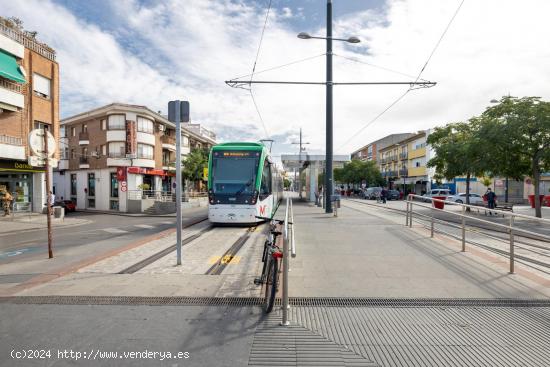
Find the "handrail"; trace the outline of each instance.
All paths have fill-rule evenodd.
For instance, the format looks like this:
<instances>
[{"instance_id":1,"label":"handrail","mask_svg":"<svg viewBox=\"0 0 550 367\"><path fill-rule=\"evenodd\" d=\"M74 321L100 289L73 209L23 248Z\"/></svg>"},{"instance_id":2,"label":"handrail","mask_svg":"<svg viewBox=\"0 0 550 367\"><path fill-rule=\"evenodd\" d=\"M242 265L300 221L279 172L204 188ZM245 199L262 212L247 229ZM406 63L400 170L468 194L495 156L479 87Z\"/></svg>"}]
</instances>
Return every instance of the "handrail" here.
<instances>
[{"instance_id":1,"label":"handrail","mask_svg":"<svg viewBox=\"0 0 550 367\"><path fill-rule=\"evenodd\" d=\"M293 201L291 199L290 202L290 217L291 225L290 223L291 233L291 243L290 241L291 247L291 255L294 259L296 256L296 251L295 238L294 234L295 234L294 228L295 224L294 219L293 205Z\"/></svg>"},{"instance_id":2,"label":"handrail","mask_svg":"<svg viewBox=\"0 0 550 367\"><path fill-rule=\"evenodd\" d=\"M412 227L413 213L413 209L414 205L421 207L430 209L431 215L428 216L417 212L416 216L431 217L431 238L434 234L434 217L433 213L438 211L447 213L462 218L460 227L462 230L461 236L462 244L462 252L466 252L466 218L479 222L492 225L496 227L505 229L509 234L509 258L510 274L514 273L514 241L515 243L514 234L518 232L531 235L540 238L550 240L550 236L520 228L514 225L514 218L524 218L541 222L550 222L548 219L538 218L521 214L506 212L496 209L488 209L492 212L498 213L509 216L509 225L493 222L465 214L467 208L479 208L479 206L458 203L429 197L425 197L413 194L407 195L406 220L406 226ZM441 203L445 203L461 207L462 209L460 213L437 208L435 206L413 201L414 198L419 198L422 200L430 200L432 204L437 202Z\"/></svg>"},{"instance_id":3,"label":"handrail","mask_svg":"<svg viewBox=\"0 0 550 367\"><path fill-rule=\"evenodd\" d=\"M289 219L290 203L291 201L288 195L286 199L285 220L284 224L283 247L283 287L282 291L283 295L282 310L282 326L287 326L290 324L288 320L288 310L289 306L288 291L288 283L289 261L289 235L288 231L289 227Z\"/></svg>"}]
</instances>

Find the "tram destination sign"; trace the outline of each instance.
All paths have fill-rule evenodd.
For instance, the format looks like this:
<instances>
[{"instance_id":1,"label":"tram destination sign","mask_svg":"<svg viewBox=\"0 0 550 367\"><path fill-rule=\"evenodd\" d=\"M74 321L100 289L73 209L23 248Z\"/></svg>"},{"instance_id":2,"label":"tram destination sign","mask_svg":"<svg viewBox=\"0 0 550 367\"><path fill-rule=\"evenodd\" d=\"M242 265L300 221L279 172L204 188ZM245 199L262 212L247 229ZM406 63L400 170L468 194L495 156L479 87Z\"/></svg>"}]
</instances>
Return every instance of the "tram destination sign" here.
<instances>
[{"instance_id":1,"label":"tram destination sign","mask_svg":"<svg viewBox=\"0 0 550 367\"><path fill-rule=\"evenodd\" d=\"M220 152L215 152L214 155L216 156L220 156L226 158L232 157L241 158L254 157L258 157L259 153L255 151L224 151Z\"/></svg>"}]
</instances>

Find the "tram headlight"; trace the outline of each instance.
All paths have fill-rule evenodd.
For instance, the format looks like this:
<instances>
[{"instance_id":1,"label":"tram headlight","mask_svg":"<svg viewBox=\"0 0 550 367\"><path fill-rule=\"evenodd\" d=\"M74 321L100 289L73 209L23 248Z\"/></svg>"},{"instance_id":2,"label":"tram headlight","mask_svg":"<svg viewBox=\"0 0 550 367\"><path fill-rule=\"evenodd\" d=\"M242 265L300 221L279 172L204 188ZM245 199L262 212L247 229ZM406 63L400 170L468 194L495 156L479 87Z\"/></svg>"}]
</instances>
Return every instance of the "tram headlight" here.
<instances>
[{"instance_id":1,"label":"tram headlight","mask_svg":"<svg viewBox=\"0 0 550 367\"><path fill-rule=\"evenodd\" d=\"M259 193L257 190L254 190L253 195L251 200L251 204L255 205L258 199Z\"/></svg>"},{"instance_id":2,"label":"tram headlight","mask_svg":"<svg viewBox=\"0 0 550 367\"><path fill-rule=\"evenodd\" d=\"M213 191L211 190L208 191L208 196L209 202L210 204L214 204L214 198Z\"/></svg>"}]
</instances>

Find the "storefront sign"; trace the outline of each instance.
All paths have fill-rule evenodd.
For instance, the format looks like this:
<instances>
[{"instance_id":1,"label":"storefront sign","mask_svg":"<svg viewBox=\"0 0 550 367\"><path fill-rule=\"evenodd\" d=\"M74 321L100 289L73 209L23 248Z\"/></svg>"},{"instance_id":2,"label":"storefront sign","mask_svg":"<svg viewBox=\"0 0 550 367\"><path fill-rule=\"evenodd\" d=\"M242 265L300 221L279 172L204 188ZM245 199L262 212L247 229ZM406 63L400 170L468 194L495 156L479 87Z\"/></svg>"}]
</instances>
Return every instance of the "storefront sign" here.
<instances>
[{"instance_id":1,"label":"storefront sign","mask_svg":"<svg viewBox=\"0 0 550 367\"><path fill-rule=\"evenodd\" d=\"M126 123L126 154L136 154L137 152L136 122L131 120L127 120Z\"/></svg>"},{"instance_id":2,"label":"storefront sign","mask_svg":"<svg viewBox=\"0 0 550 367\"><path fill-rule=\"evenodd\" d=\"M117 167L117 181L125 181L127 180L127 176L126 167Z\"/></svg>"},{"instance_id":3,"label":"storefront sign","mask_svg":"<svg viewBox=\"0 0 550 367\"><path fill-rule=\"evenodd\" d=\"M27 172L43 172L45 171L44 167L38 167L30 165L26 162L16 161L0 160L0 171L4 171Z\"/></svg>"},{"instance_id":4,"label":"storefront sign","mask_svg":"<svg viewBox=\"0 0 550 367\"><path fill-rule=\"evenodd\" d=\"M140 167L128 167L127 172L133 174L138 174L153 175L164 176L169 175L164 170L158 169L151 169Z\"/></svg>"},{"instance_id":5,"label":"storefront sign","mask_svg":"<svg viewBox=\"0 0 550 367\"><path fill-rule=\"evenodd\" d=\"M205 167L203 169L203 180L206 181L208 180L208 169L209 168Z\"/></svg>"}]
</instances>

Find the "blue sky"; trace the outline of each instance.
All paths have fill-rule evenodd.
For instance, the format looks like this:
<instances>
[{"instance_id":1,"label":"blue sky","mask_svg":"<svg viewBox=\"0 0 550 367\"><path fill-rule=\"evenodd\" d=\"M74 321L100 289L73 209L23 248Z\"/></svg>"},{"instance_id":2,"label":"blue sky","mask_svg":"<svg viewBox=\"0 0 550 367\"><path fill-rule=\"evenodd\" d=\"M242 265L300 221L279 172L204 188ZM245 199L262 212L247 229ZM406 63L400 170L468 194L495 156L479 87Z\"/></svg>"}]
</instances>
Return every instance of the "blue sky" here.
<instances>
[{"instance_id":1,"label":"blue sky","mask_svg":"<svg viewBox=\"0 0 550 367\"><path fill-rule=\"evenodd\" d=\"M168 100L185 99L191 102L192 120L214 130L222 140L256 140L269 135L277 140L274 150L279 153L297 151L293 144L301 127L312 153L324 151L325 94L322 86L255 85L253 94L263 119L262 125L249 91L227 87L223 81L251 72L265 16L267 1L238 0L89 0L0 0L0 15L20 17L27 29L38 31L38 38L55 49L61 72L61 114L65 117L113 102L140 104L165 112ZM394 107L373 123L376 116L407 90L408 86L334 87L335 153L348 153L376 139L392 133L411 132L469 118L482 112L491 100L508 94L550 97L550 49L541 46L540 39L550 39L546 16L550 13L550 2L543 0L524 0L519 7L516 2L467 0L422 74L423 78L438 82L436 87L410 92ZM411 81L419 73L462 0L334 0L334 35L344 37L359 36L361 44L334 43L334 81ZM299 31L324 34L326 2L322 0L273 0L273 7L264 36L256 72L306 58L310 60L256 75L253 79L323 81L325 75L324 42L316 40L300 40L295 37Z\"/></svg>"}]
</instances>

